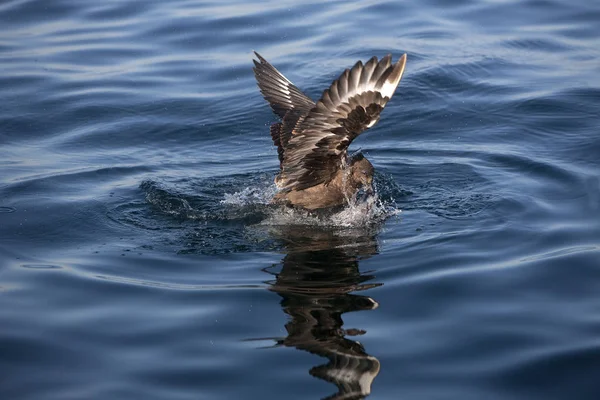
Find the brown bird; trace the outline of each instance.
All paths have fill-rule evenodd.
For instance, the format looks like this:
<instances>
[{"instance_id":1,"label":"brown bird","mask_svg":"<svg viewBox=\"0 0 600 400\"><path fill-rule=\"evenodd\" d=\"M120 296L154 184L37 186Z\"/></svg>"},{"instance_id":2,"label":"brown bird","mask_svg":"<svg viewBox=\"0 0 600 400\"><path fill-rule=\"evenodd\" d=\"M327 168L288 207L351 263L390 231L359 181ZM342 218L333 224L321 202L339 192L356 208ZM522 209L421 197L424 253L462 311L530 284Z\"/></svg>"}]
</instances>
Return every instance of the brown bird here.
<instances>
[{"instance_id":1,"label":"brown bird","mask_svg":"<svg viewBox=\"0 0 600 400\"><path fill-rule=\"evenodd\" d=\"M316 103L307 96L255 51L258 61L254 60L254 72L261 92L273 110L283 121L271 124L270 133L278 152L281 170L274 182L280 190L273 198L273 203L286 204L313 210L345 205L359 190L372 191L373 165L361 154L348 157L348 146L358 135L378 122L381 112L394 93L402 77L405 68L406 53L393 65L390 53L379 61L375 56L364 64L359 60L351 69L346 69L339 78L335 80Z\"/></svg>"}]
</instances>

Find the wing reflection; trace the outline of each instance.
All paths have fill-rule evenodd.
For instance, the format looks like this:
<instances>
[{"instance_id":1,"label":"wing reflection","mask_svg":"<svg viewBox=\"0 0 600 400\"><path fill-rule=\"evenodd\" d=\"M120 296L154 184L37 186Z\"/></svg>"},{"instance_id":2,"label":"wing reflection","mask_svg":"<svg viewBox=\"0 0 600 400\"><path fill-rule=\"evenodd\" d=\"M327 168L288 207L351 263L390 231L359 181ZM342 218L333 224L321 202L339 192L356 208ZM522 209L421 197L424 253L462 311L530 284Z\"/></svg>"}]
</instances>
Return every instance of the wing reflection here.
<instances>
[{"instance_id":1,"label":"wing reflection","mask_svg":"<svg viewBox=\"0 0 600 400\"><path fill-rule=\"evenodd\" d=\"M283 311L291 318L286 325L287 337L277 340L278 345L298 348L328 359L329 363L314 367L309 371L311 375L335 384L339 391L326 399L361 399L370 394L372 382L379 372L380 364L376 358L367 354L363 346L357 341L347 338L361 335L367 332L360 329L343 329L342 315L347 312L376 309L379 304L370 297L351 293L382 285L377 283L366 283L375 277L359 272L359 260L370 257L379 251L374 233L353 231L335 232L311 229L297 229L290 232L289 227L284 233L272 232L285 243L286 254L281 263L264 270L276 278L269 282L270 290L280 295Z\"/></svg>"}]
</instances>

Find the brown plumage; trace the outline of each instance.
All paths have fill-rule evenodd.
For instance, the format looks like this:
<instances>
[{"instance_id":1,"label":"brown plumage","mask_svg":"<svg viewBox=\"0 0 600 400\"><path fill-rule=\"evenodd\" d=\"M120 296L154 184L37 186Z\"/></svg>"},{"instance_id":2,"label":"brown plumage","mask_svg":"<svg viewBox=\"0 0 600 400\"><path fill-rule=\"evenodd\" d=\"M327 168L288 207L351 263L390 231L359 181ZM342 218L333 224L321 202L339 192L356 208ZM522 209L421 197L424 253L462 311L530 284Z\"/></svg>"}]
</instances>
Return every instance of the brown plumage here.
<instances>
[{"instance_id":1,"label":"brown plumage","mask_svg":"<svg viewBox=\"0 0 600 400\"><path fill-rule=\"evenodd\" d=\"M282 121L271 125L270 134L277 149L280 163L280 172L274 181L281 190L274 198L273 202L293 205L312 210L343 205L361 189L370 190L374 171L372 164L361 155L349 158L347 150L351 142L362 132L377 123L381 112L394 93L402 77L406 61L406 53L393 65L389 54L380 60L374 57L364 64L359 60L351 69L347 69L337 78L316 103L303 93L261 56L255 53L259 61L254 60L254 70L260 91Z\"/></svg>"}]
</instances>

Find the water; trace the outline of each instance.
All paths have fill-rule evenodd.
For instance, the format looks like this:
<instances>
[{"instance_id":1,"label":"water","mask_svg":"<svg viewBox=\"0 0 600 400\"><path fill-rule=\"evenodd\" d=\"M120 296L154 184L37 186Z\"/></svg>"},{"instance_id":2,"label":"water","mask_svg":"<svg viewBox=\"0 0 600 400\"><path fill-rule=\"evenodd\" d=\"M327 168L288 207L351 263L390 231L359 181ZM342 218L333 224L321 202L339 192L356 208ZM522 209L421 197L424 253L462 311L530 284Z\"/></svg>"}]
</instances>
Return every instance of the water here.
<instances>
[{"instance_id":1,"label":"water","mask_svg":"<svg viewBox=\"0 0 600 400\"><path fill-rule=\"evenodd\" d=\"M598 398L600 358L600 135L600 5L581 0L375 2L369 1L296 2L286 1L77 1L7 0L0 4L0 375L2 399L111 399L352 398L471 399ZM358 205L329 219L277 210L268 205L278 164L267 127L275 118L257 90L251 68L252 50L257 50L313 98L353 62L376 56L409 54L404 79L377 126L354 142L377 168L378 203Z\"/></svg>"}]
</instances>

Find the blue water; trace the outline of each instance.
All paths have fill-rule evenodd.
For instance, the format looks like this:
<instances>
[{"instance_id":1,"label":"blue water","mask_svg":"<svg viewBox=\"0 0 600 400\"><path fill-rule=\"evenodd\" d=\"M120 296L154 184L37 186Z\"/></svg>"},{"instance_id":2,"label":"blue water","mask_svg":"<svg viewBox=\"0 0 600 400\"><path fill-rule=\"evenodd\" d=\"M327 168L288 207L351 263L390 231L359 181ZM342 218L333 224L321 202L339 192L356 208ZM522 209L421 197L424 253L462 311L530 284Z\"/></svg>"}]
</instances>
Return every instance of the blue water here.
<instances>
[{"instance_id":1,"label":"blue water","mask_svg":"<svg viewBox=\"0 0 600 400\"><path fill-rule=\"evenodd\" d=\"M425 399L597 399L600 393L600 133L600 3L586 0L429 0L421 2L332 1L146 1L6 0L0 3L0 395L1 399L300 399L315 398ZM378 125L353 142L374 163L382 216L367 216L357 207L326 221L275 209L267 204L279 164L267 127L276 119L256 87L252 70L252 50L258 51L314 99L346 68L374 56L409 54L404 78Z\"/></svg>"}]
</instances>

